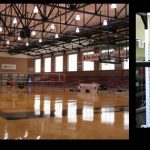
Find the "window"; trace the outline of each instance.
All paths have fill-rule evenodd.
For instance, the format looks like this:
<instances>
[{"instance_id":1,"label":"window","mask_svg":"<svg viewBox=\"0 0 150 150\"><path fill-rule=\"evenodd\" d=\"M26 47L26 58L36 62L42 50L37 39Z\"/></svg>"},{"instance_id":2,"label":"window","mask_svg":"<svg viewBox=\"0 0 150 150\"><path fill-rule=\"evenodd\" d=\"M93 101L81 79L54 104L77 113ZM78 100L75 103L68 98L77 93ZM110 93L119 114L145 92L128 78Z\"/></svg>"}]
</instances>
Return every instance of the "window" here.
<instances>
[{"instance_id":1,"label":"window","mask_svg":"<svg viewBox=\"0 0 150 150\"><path fill-rule=\"evenodd\" d=\"M63 70L63 56L58 56L56 57L55 58L55 71L58 72L62 72Z\"/></svg>"},{"instance_id":2,"label":"window","mask_svg":"<svg viewBox=\"0 0 150 150\"><path fill-rule=\"evenodd\" d=\"M44 72L51 72L51 58L45 58L44 61Z\"/></svg>"},{"instance_id":3,"label":"window","mask_svg":"<svg viewBox=\"0 0 150 150\"><path fill-rule=\"evenodd\" d=\"M124 60L123 65L123 69L129 69L129 58L126 60ZM125 50L129 51L129 45L128 47L124 47L124 51Z\"/></svg>"},{"instance_id":4,"label":"window","mask_svg":"<svg viewBox=\"0 0 150 150\"><path fill-rule=\"evenodd\" d=\"M108 50L102 50L101 53L108 53ZM109 49L109 53L110 52L114 51L114 49Z\"/></svg>"},{"instance_id":5,"label":"window","mask_svg":"<svg viewBox=\"0 0 150 150\"><path fill-rule=\"evenodd\" d=\"M129 50L129 46L125 47L124 46L124 50Z\"/></svg>"},{"instance_id":6,"label":"window","mask_svg":"<svg viewBox=\"0 0 150 150\"><path fill-rule=\"evenodd\" d=\"M107 63L101 63L102 67L101 71L102 70L115 70L115 64ZM111 60L112 62L114 61L112 60Z\"/></svg>"},{"instance_id":7,"label":"window","mask_svg":"<svg viewBox=\"0 0 150 150\"><path fill-rule=\"evenodd\" d=\"M88 61L83 61L83 71L90 71L94 70L94 62ZM95 52L87 52L83 53L83 55L95 54L93 53Z\"/></svg>"},{"instance_id":8,"label":"window","mask_svg":"<svg viewBox=\"0 0 150 150\"><path fill-rule=\"evenodd\" d=\"M41 59L35 59L35 72L41 72Z\"/></svg>"},{"instance_id":9,"label":"window","mask_svg":"<svg viewBox=\"0 0 150 150\"><path fill-rule=\"evenodd\" d=\"M102 66L101 70L115 70L115 64L109 63L101 63L101 68ZM101 53L108 53L108 50L102 50ZM109 52L113 52L115 50L113 49L109 49ZM112 59L111 62L114 62L114 59Z\"/></svg>"},{"instance_id":10,"label":"window","mask_svg":"<svg viewBox=\"0 0 150 150\"><path fill-rule=\"evenodd\" d=\"M69 55L69 62L68 71L77 71L77 54L73 54Z\"/></svg>"},{"instance_id":11,"label":"window","mask_svg":"<svg viewBox=\"0 0 150 150\"><path fill-rule=\"evenodd\" d=\"M126 60L124 60L123 65L123 69L129 69L129 58Z\"/></svg>"}]
</instances>

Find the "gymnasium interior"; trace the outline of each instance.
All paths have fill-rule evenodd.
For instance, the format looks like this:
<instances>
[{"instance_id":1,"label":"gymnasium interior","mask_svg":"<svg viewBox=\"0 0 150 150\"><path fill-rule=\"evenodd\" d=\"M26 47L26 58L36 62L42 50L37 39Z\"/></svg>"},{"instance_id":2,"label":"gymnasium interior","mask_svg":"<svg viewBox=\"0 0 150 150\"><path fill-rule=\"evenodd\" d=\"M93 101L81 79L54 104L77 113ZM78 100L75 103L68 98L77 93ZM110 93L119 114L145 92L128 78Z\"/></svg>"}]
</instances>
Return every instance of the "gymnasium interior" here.
<instances>
[{"instance_id":1,"label":"gymnasium interior","mask_svg":"<svg viewBox=\"0 0 150 150\"><path fill-rule=\"evenodd\" d=\"M49 3L45 4L39 3L6 3L0 4L0 139L5 140L26 140L31 139L35 140L48 139L48 140L55 139L96 139L100 140L109 139L129 139L129 3L119 3L115 4L109 3Z\"/></svg>"}]
</instances>

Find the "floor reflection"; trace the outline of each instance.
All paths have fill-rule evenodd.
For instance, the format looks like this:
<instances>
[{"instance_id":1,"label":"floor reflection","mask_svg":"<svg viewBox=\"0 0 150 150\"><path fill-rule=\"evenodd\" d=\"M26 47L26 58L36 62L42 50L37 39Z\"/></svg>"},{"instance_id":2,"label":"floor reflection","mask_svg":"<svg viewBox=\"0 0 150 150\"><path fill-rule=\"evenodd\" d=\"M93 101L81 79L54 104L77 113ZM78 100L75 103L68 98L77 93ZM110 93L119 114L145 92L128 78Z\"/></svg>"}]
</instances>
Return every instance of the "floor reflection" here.
<instances>
[{"instance_id":1,"label":"floor reflection","mask_svg":"<svg viewBox=\"0 0 150 150\"><path fill-rule=\"evenodd\" d=\"M124 129L129 129L129 112L128 111L124 111Z\"/></svg>"},{"instance_id":2,"label":"floor reflection","mask_svg":"<svg viewBox=\"0 0 150 150\"><path fill-rule=\"evenodd\" d=\"M48 96L44 96L44 106L43 111L44 109L44 115L46 116L50 116L51 108L50 101L50 97Z\"/></svg>"},{"instance_id":3,"label":"floor reflection","mask_svg":"<svg viewBox=\"0 0 150 150\"><path fill-rule=\"evenodd\" d=\"M84 104L83 106L83 110L82 119L85 121L93 121L94 112L93 107L92 105Z\"/></svg>"},{"instance_id":4,"label":"floor reflection","mask_svg":"<svg viewBox=\"0 0 150 150\"><path fill-rule=\"evenodd\" d=\"M54 113L56 118L58 118L60 120L62 117L62 112L63 108L62 104L62 100L58 99L56 100L55 101L55 113Z\"/></svg>"},{"instance_id":5,"label":"floor reflection","mask_svg":"<svg viewBox=\"0 0 150 150\"><path fill-rule=\"evenodd\" d=\"M104 123L109 124L113 124L115 119L115 112L113 111L115 111L114 107L105 107L101 108L101 115L100 113L101 118L101 122Z\"/></svg>"},{"instance_id":6,"label":"floor reflection","mask_svg":"<svg viewBox=\"0 0 150 150\"><path fill-rule=\"evenodd\" d=\"M5 127L4 131L4 135L3 139L8 139L9 138L9 134L7 130L7 127Z\"/></svg>"},{"instance_id":7,"label":"floor reflection","mask_svg":"<svg viewBox=\"0 0 150 150\"><path fill-rule=\"evenodd\" d=\"M40 95L35 95L34 109L34 114L36 115L40 115Z\"/></svg>"},{"instance_id":8,"label":"floor reflection","mask_svg":"<svg viewBox=\"0 0 150 150\"><path fill-rule=\"evenodd\" d=\"M3 97L0 103L0 139L45 139L55 139L62 138L67 139L71 138L75 139L86 138L106 138L106 139L114 137L124 138L128 138L129 122L129 118L128 103L123 100L119 95L112 97L106 93L101 94L96 93L93 95L88 93L83 95L78 93L69 92L55 91L51 91L43 94L41 90L33 89L34 93L30 94L26 93L22 95L20 94L13 93L7 97L7 93L2 92L1 97ZM40 93L37 92L40 91Z\"/></svg>"},{"instance_id":9,"label":"floor reflection","mask_svg":"<svg viewBox=\"0 0 150 150\"><path fill-rule=\"evenodd\" d=\"M25 129L24 138L27 138L28 136L28 131L26 130Z\"/></svg>"},{"instance_id":10,"label":"floor reflection","mask_svg":"<svg viewBox=\"0 0 150 150\"><path fill-rule=\"evenodd\" d=\"M77 101L75 100L68 100L68 123L76 123L77 121Z\"/></svg>"}]
</instances>

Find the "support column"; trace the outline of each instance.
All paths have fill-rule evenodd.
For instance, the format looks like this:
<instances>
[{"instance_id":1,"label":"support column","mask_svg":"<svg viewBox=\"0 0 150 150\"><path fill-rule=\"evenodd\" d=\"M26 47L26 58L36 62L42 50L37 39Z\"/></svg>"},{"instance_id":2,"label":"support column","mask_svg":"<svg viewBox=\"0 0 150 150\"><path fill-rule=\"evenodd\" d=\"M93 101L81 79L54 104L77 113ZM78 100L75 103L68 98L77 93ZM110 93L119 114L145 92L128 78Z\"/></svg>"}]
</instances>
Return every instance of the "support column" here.
<instances>
[{"instance_id":1,"label":"support column","mask_svg":"<svg viewBox=\"0 0 150 150\"><path fill-rule=\"evenodd\" d=\"M55 57L53 56L51 56L51 72L55 72Z\"/></svg>"},{"instance_id":2,"label":"support column","mask_svg":"<svg viewBox=\"0 0 150 150\"><path fill-rule=\"evenodd\" d=\"M80 51L78 51L77 60L77 71L82 71L82 52Z\"/></svg>"},{"instance_id":3,"label":"support column","mask_svg":"<svg viewBox=\"0 0 150 150\"><path fill-rule=\"evenodd\" d=\"M41 57L41 73L44 73L44 59L45 58Z\"/></svg>"},{"instance_id":4,"label":"support column","mask_svg":"<svg viewBox=\"0 0 150 150\"><path fill-rule=\"evenodd\" d=\"M94 61L94 71L99 71L99 63L100 65L99 61ZM94 51L94 53L99 53L99 48L95 48Z\"/></svg>"},{"instance_id":5,"label":"support column","mask_svg":"<svg viewBox=\"0 0 150 150\"><path fill-rule=\"evenodd\" d=\"M64 53L63 56L63 72L67 72L68 63L67 65L68 60L67 62L68 56L67 58L68 55Z\"/></svg>"}]
</instances>

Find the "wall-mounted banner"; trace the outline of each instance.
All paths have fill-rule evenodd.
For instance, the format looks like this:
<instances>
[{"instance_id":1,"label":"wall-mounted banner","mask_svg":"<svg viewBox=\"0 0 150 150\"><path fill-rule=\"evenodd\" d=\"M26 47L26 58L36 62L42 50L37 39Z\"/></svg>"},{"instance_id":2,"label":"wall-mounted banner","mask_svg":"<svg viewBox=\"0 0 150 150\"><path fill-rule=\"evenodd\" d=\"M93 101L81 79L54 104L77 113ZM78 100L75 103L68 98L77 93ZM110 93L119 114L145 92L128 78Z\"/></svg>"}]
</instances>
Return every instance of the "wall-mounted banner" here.
<instances>
[{"instance_id":1,"label":"wall-mounted banner","mask_svg":"<svg viewBox=\"0 0 150 150\"><path fill-rule=\"evenodd\" d=\"M83 55L82 59L83 57L83 61L99 61L99 59L103 59L114 58L118 58L119 56L119 51L112 51L114 52L109 52L109 55L106 51L106 53L97 53L93 54ZM121 50L120 51L120 58L124 58L129 57L129 51Z\"/></svg>"},{"instance_id":2,"label":"wall-mounted banner","mask_svg":"<svg viewBox=\"0 0 150 150\"><path fill-rule=\"evenodd\" d=\"M2 64L2 69L16 69L16 65L14 64Z\"/></svg>"},{"instance_id":3,"label":"wall-mounted banner","mask_svg":"<svg viewBox=\"0 0 150 150\"><path fill-rule=\"evenodd\" d=\"M97 54L93 54L83 55L83 61L99 61L100 55L99 53L95 53Z\"/></svg>"}]
</instances>

